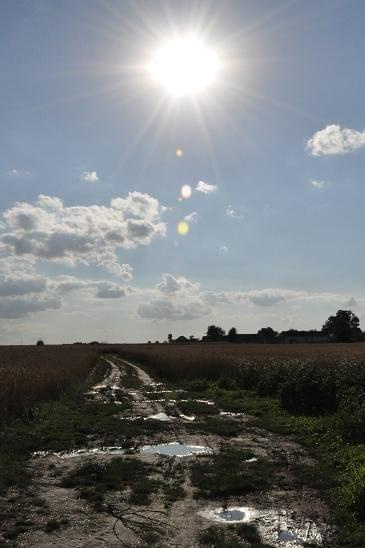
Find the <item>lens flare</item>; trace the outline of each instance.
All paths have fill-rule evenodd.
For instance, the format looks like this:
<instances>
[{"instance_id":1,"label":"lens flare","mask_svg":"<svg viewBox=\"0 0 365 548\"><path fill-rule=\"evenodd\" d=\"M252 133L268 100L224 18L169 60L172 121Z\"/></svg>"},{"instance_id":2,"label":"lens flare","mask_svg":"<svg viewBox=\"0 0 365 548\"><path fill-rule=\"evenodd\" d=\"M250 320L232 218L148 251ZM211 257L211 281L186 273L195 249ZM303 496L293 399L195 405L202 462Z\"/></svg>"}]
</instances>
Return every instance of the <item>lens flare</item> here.
<instances>
[{"instance_id":1,"label":"lens flare","mask_svg":"<svg viewBox=\"0 0 365 548\"><path fill-rule=\"evenodd\" d=\"M181 187L180 195L181 194L182 199L188 199L191 197L192 193L192 189L190 185L186 184Z\"/></svg>"},{"instance_id":2,"label":"lens flare","mask_svg":"<svg viewBox=\"0 0 365 548\"><path fill-rule=\"evenodd\" d=\"M185 154L184 153L183 149L179 148L177 148L175 154L176 152L176 156L180 158L181 157Z\"/></svg>"},{"instance_id":3,"label":"lens flare","mask_svg":"<svg viewBox=\"0 0 365 548\"><path fill-rule=\"evenodd\" d=\"M185 221L180 221L177 227L177 231L179 235L184 236L188 234L189 230L189 224Z\"/></svg>"}]
</instances>

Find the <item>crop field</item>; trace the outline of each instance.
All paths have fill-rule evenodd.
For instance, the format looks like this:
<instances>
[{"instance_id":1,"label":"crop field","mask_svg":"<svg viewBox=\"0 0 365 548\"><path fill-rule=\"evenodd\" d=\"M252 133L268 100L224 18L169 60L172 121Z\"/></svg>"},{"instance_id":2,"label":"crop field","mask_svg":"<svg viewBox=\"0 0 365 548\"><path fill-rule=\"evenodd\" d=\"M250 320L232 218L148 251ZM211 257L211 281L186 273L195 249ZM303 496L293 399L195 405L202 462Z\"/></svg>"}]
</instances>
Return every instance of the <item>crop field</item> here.
<instances>
[{"instance_id":1,"label":"crop field","mask_svg":"<svg viewBox=\"0 0 365 548\"><path fill-rule=\"evenodd\" d=\"M0 350L0 422L12 416L21 414L29 409L39 401L58 397L73 385L85 378L95 362L96 351L91 347L54 346L44 347L32 347L28 346L8 347L2 346Z\"/></svg>"},{"instance_id":2,"label":"crop field","mask_svg":"<svg viewBox=\"0 0 365 548\"><path fill-rule=\"evenodd\" d=\"M261 511L275 531L281 531L274 517L284 508L284 515L295 514L290 526L299 528L303 522L315 536L321 530L322 542L312 541L311 546L364 547L365 540L365 343L348 344L289 345L211 344L79 345L0 348L0 409L2 425L0 455L0 510L4 518L0 525L0 542L10 543L17 539L27 546L47 545L48 540L55 545L82 545L92 529L108 545L174 546L177 538L180 546L247 547L280 545L260 517ZM214 508L239 507L243 500L257 509L257 522L223 527L204 521ZM208 446L210 454L182 459L156 455L138 456L141 447L161 443L167 445L178 440L197 446ZM82 526L86 537L75 537L80 504L84 505ZM181 530L181 514L192 524L189 531ZM155 536L151 535L149 523L155 523ZM112 457L115 450L127 455ZM62 454L75 456L63 459Z\"/></svg>"}]
</instances>

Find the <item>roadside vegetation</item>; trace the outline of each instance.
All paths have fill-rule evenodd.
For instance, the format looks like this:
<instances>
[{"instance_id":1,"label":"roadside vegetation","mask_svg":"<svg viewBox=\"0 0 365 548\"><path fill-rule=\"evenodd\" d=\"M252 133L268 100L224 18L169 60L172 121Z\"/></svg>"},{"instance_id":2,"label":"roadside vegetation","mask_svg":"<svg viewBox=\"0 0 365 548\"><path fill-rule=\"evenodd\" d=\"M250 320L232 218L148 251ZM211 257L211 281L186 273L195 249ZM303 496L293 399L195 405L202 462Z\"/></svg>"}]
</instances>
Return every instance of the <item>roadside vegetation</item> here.
<instances>
[{"instance_id":1,"label":"roadside vegetation","mask_svg":"<svg viewBox=\"0 0 365 548\"><path fill-rule=\"evenodd\" d=\"M296 478L297 487L304 485L320 490L322 496L332 510L338 529L338 546L364 547L365 543L365 359L363 344L343 345L295 345L290 347L282 345L213 345L202 346L150 347L125 348L123 354L149 368L151 372L195 394L199 398L213 399L219 408L229 412L240 412L256 415L256 425L281 434L289 435L304 445L317 462L316 466L294 465L290 470ZM190 430L230 437L238 434L239 426L232 420L219 420L214 417L200 415L199 420L190 425ZM214 458L204 459L210 463L205 470L198 460L193 477L200 492L214 497L214 489L204 491L204 477L209 469L215 475L217 463Z\"/></svg>"},{"instance_id":2,"label":"roadside vegetation","mask_svg":"<svg viewBox=\"0 0 365 548\"><path fill-rule=\"evenodd\" d=\"M290 464L288 471L295 487L299 490L304 486L315 488L330 506L338 528L337 546L365 547L365 344L321 345L242 345L224 344L190 345L123 345L106 348L101 346L0 348L0 400L1 412L0 495L5 496L9 487L17 487L19 494L9 507L18 509L7 538L14 539L31 525L22 509L24 497L31 482L25 463L33 451L42 450L60 451L94 445L119 445L128 451L154 436L172 433L169 423L142 420L120 420L120 413L130 414L133 404L122 389L111 394L106 389L104 405L84 396L90 387L104 378L109 366L99 355L106 350L143 366L154 377L163 380L171 391L162 396L166 399L175 398L178 409L186 415L196 415L196 421L185 424L185 430L192 434L210 434L220 436L223 444L220 454L199 456L189 470L196 499L216 500L284 487L279 464L262 459L239 466L253 456L249 451L228 447L228 440L242 432L242 423L233 416L219 416L219 411L255 415L252 425L291 437L302 444L315 459L315 464ZM112 459L107 467L81 468L60 480L78 490L80 497L100 511L106 511L109 493L117 488L126 493L125 504L148 504L151 493L158 493L166 505L184 497L184 488L180 485L181 473L167 474L165 469L160 479L145 466L133 471L128 459ZM213 527L202 533L201 544L215 546L260 546L259 541L242 538L236 529ZM143 388L133 367L124 366L123 387L130 390ZM60 518L54 524L52 519L44 527L49 531L68 527ZM31 492L32 504L47 515L46 505Z\"/></svg>"}]
</instances>

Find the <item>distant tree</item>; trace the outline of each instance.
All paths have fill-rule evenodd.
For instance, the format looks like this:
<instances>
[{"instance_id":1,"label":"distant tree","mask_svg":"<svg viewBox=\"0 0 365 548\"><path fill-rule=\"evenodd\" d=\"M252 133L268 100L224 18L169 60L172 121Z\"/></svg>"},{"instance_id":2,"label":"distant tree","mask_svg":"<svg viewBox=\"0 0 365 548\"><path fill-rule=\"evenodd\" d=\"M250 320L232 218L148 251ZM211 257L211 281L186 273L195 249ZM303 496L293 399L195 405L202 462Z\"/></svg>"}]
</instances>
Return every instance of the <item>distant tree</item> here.
<instances>
[{"instance_id":1,"label":"distant tree","mask_svg":"<svg viewBox=\"0 0 365 548\"><path fill-rule=\"evenodd\" d=\"M36 344L36 346L44 346L44 341L42 340L38 340Z\"/></svg>"},{"instance_id":2,"label":"distant tree","mask_svg":"<svg viewBox=\"0 0 365 548\"><path fill-rule=\"evenodd\" d=\"M222 339L225 334L225 332L221 327L213 325L209 325L207 331L207 337L212 341L218 341Z\"/></svg>"},{"instance_id":3,"label":"distant tree","mask_svg":"<svg viewBox=\"0 0 365 548\"><path fill-rule=\"evenodd\" d=\"M266 328L261 328L258 332L258 336L262 339L264 343L273 342L275 341L277 334L275 330L270 327L264 327Z\"/></svg>"},{"instance_id":4,"label":"distant tree","mask_svg":"<svg viewBox=\"0 0 365 548\"><path fill-rule=\"evenodd\" d=\"M338 310L335 316L330 316L326 321L322 328L322 332L335 338L339 342L352 342L361 339L362 334L361 332L359 318L350 310Z\"/></svg>"},{"instance_id":5,"label":"distant tree","mask_svg":"<svg viewBox=\"0 0 365 548\"><path fill-rule=\"evenodd\" d=\"M237 335L237 331L235 327L232 327L228 332L228 339L230 342L234 342L234 339L235 341Z\"/></svg>"},{"instance_id":6,"label":"distant tree","mask_svg":"<svg viewBox=\"0 0 365 548\"><path fill-rule=\"evenodd\" d=\"M169 334L168 335L168 343L172 343L173 342L173 338L171 333Z\"/></svg>"}]
</instances>

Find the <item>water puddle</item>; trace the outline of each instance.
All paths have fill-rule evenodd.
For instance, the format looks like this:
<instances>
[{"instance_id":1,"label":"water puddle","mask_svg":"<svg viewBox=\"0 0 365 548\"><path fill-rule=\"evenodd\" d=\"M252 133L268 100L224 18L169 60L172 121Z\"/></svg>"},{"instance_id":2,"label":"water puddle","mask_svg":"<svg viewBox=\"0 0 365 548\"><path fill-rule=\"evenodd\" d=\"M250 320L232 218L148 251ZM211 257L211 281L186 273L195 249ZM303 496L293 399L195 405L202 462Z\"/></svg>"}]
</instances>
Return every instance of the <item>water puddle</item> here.
<instances>
[{"instance_id":1,"label":"water puddle","mask_svg":"<svg viewBox=\"0 0 365 548\"><path fill-rule=\"evenodd\" d=\"M227 508L211 509L205 510L199 513L203 517L216 522L223 523L229 522L230 523L245 523L251 521L255 518L256 514L255 510L253 508L245 507L233 507L231 508Z\"/></svg>"},{"instance_id":2,"label":"water puddle","mask_svg":"<svg viewBox=\"0 0 365 548\"><path fill-rule=\"evenodd\" d=\"M74 450L56 452L48 451L37 451L32 453L32 457L45 457L51 455L57 457L61 459L67 459L71 458L80 457L100 455L123 455L125 452L122 447L118 446L110 446L112 447L85 448Z\"/></svg>"},{"instance_id":3,"label":"water puddle","mask_svg":"<svg viewBox=\"0 0 365 548\"><path fill-rule=\"evenodd\" d=\"M93 386L89 391L84 394L89 397L89 398L105 402L113 401L115 403L119 403L119 398L123 396L123 393L120 386L121 372L119 368L110 360L106 359L107 362L110 366L110 370L108 374L104 379L103 383L100 383Z\"/></svg>"},{"instance_id":4,"label":"water puddle","mask_svg":"<svg viewBox=\"0 0 365 548\"><path fill-rule=\"evenodd\" d=\"M235 418L245 416L245 413L241 412L234 412L224 411L220 411L219 415L224 416Z\"/></svg>"},{"instance_id":5,"label":"water puddle","mask_svg":"<svg viewBox=\"0 0 365 548\"><path fill-rule=\"evenodd\" d=\"M160 394L173 393L173 391L171 390L163 389L165 390L160 390L146 391L143 393L148 394Z\"/></svg>"},{"instance_id":6,"label":"water puddle","mask_svg":"<svg viewBox=\"0 0 365 548\"><path fill-rule=\"evenodd\" d=\"M213 452L209 447L203 446L198 446L192 445L182 444L178 442L171 442L171 443L152 445L147 445L142 447L141 452L149 454L157 454L169 456L173 456L182 457L191 456L195 454L209 454Z\"/></svg>"},{"instance_id":7,"label":"water puddle","mask_svg":"<svg viewBox=\"0 0 365 548\"><path fill-rule=\"evenodd\" d=\"M179 399L179 403L194 402L205 404L210 406L214 406L215 404L215 402L211 400L199 399Z\"/></svg>"},{"instance_id":8,"label":"water puddle","mask_svg":"<svg viewBox=\"0 0 365 548\"><path fill-rule=\"evenodd\" d=\"M250 522L258 526L263 538L263 541L274 546L285 548L303 548L309 545L321 546L327 534L330 533L325 523L316 523L304 516L300 516L288 510L260 509L249 507L233 507L229 508L221 508L215 509L209 508L200 512L199 515L217 523L245 523Z\"/></svg>"},{"instance_id":9,"label":"water puddle","mask_svg":"<svg viewBox=\"0 0 365 548\"><path fill-rule=\"evenodd\" d=\"M145 420L147 420L151 419L160 421L165 422L172 421L170 420L175 420L175 417L169 416L165 413L163 412L159 412L159 413L146 417Z\"/></svg>"},{"instance_id":10,"label":"water puddle","mask_svg":"<svg viewBox=\"0 0 365 548\"><path fill-rule=\"evenodd\" d=\"M181 418L184 420L191 422L195 421L196 419L197 418L193 415L190 416L180 413L179 416Z\"/></svg>"}]
</instances>

